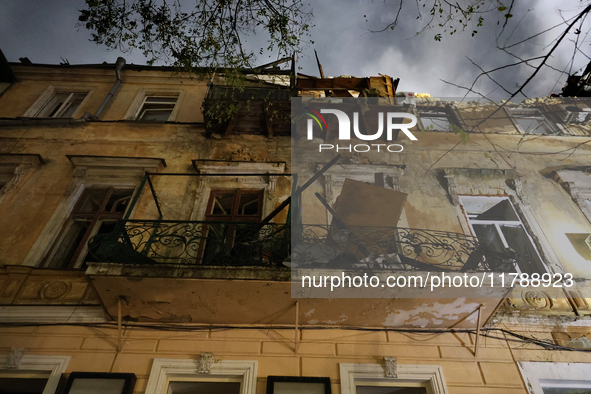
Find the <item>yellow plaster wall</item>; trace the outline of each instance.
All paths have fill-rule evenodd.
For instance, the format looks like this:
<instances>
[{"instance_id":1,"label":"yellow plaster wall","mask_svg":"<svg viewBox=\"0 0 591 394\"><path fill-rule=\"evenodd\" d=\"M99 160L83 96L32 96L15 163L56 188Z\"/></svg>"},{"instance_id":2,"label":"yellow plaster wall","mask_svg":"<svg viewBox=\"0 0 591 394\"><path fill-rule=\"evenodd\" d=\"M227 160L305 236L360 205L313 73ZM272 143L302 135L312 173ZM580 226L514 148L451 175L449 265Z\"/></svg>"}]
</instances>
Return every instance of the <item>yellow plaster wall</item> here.
<instances>
[{"instance_id":1,"label":"yellow plaster wall","mask_svg":"<svg viewBox=\"0 0 591 394\"><path fill-rule=\"evenodd\" d=\"M331 377L333 393L340 393L339 363L381 364L384 356L396 356L399 364L417 364L442 365L449 394L462 394L466 393L487 394L497 393L526 394L516 361L591 362L591 354L571 352L547 351L537 346L510 342L503 339L481 338L478 360L472 355L474 337L467 334L409 334L394 332L366 332L343 330L304 330L299 333L298 354L294 353L295 330L253 329L242 330L226 329L185 332L170 332L129 327L124 330L122 351L117 353L117 328L64 326L58 327L47 327L0 328L0 354L8 354L11 347L26 347L29 355L60 355L73 357L66 372L80 371L97 372L131 372L137 375L136 394L145 391L153 358L166 358L177 359L198 358L201 352L213 352L218 360L258 360L258 394L264 394L267 376L274 375ZM537 338L552 337L550 333L534 333Z\"/></svg>"}]
</instances>

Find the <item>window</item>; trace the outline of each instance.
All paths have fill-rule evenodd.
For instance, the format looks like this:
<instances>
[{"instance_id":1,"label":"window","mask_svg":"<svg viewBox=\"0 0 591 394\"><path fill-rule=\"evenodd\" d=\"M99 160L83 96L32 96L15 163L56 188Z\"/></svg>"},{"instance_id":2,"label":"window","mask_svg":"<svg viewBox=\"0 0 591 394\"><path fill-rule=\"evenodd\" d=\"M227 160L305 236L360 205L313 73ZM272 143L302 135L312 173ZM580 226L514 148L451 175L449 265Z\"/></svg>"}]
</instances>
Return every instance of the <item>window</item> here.
<instances>
[{"instance_id":1,"label":"window","mask_svg":"<svg viewBox=\"0 0 591 394\"><path fill-rule=\"evenodd\" d=\"M543 114L539 109L533 108L507 108L507 110L519 131L524 134L535 134L540 135L557 134L557 130L548 122Z\"/></svg>"},{"instance_id":2,"label":"window","mask_svg":"<svg viewBox=\"0 0 591 394\"><path fill-rule=\"evenodd\" d=\"M430 131L451 131L453 127L459 128L459 121L450 108L438 107L418 107L417 109L423 130Z\"/></svg>"},{"instance_id":3,"label":"window","mask_svg":"<svg viewBox=\"0 0 591 394\"><path fill-rule=\"evenodd\" d=\"M62 228L56 241L44 260L43 266L53 268L79 268L86 262L88 241L93 235L110 233L114 231L117 220L122 218L128 206L134 191L133 189L117 189L111 188L91 188L85 189L76 204L68 219Z\"/></svg>"},{"instance_id":4,"label":"window","mask_svg":"<svg viewBox=\"0 0 591 394\"><path fill-rule=\"evenodd\" d=\"M169 384L169 388L167 394L192 394L196 393L203 394L241 394L241 379L227 379L227 381L211 380L203 379L200 381L171 381Z\"/></svg>"},{"instance_id":5,"label":"window","mask_svg":"<svg viewBox=\"0 0 591 394\"><path fill-rule=\"evenodd\" d=\"M231 394L255 394L256 390L258 361L240 360L214 360L208 363L203 363L203 353L199 360L181 359L154 359L148 382L144 394L191 394L195 393L210 394L226 393Z\"/></svg>"},{"instance_id":6,"label":"window","mask_svg":"<svg viewBox=\"0 0 591 394\"><path fill-rule=\"evenodd\" d=\"M507 197L477 197L461 196L460 201L472 230L480 242L488 251L503 253L508 249L512 249L518 256L516 271L526 273L545 273L546 269L531 238L526 232L523 224L510 201Z\"/></svg>"},{"instance_id":7,"label":"window","mask_svg":"<svg viewBox=\"0 0 591 394\"><path fill-rule=\"evenodd\" d=\"M179 96L157 96L146 96L141 104L136 116L136 120L159 122L165 122L169 120L175 108Z\"/></svg>"},{"instance_id":8,"label":"window","mask_svg":"<svg viewBox=\"0 0 591 394\"><path fill-rule=\"evenodd\" d=\"M52 96L34 116L35 117L58 118L71 118L80 105L86 97L88 93L62 92L55 92Z\"/></svg>"},{"instance_id":9,"label":"window","mask_svg":"<svg viewBox=\"0 0 591 394\"><path fill-rule=\"evenodd\" d=\"M69 377L64 390L64 394L132 394L136 382L136 378L135 374L129 373L102 373L80 372L72 372Z\"/></svg>"},{"instance_id":10,"label":"window","mask_svg":"<svg viewBox=\"0 0 591 394\"><path fill-rule=\"evenodd\" d=\"M210 195L206 217L206 221L260 221L262 212L263 190L213 190Z\"/></svg>"},{"instance_id":11,"label":"window","mask_svg":"<svg viewBox=\"0 0 591 394\"><path fill-rule=\"evenodd\" d=\"M518 365L527 387L530 394L586 394L591 393L591 364L583 363L566 363L544 362L519 362Z\"/></svg>"},{"instance_id":12,"label":"window","mask_svg":"<svg viewBox=\"0 0 591 394\"><path fill-rule=\"evenodd\" d=\"M249 244L258 237L260 228L255 225L250 225L244 222L260 222L261 218L264 190L215 190L211 192L205 218L209 222L218 222L207 225L207 235L202 250L203 255L202 264L206 264L211 261L223 259L223 256L236 254L247 249L242 247Z\"/></svg>"},{"instance_id":13,"label":"window","mask_svg":"<svg viewBox=\"0 0 591 394\"><path fill-rule=\"evenodd\" d=\"M415 365L403 364L397 365L395 378L386 376L384 365L376 364L352 364L340 363L340 370L341 394L401 394L405 393L414 394L440 394L447 393L447 389L442 367L437 365Z\"/></svg>"},{"instance_id":14,"label":"window","mask_svg":"<svg viewBox=\"0 0 591 394\"><path fill-rule=\"evenodd\" d=\"M266 394L327 394L331 394L331 385L330 378L326 377L306 377L284 376L268 376L267 381L267 387Z\"/></svg>"},{"instance_id":15,"label":"window","mask_svg":"<svg viewBox=\"0 0 591 394\"><path fill-rule=\"evenodd\" d=\"M0 355L0 393L23 393L31 394L35 393L44 394L54 394L58 386L61 377L68 366L71 356L57 356L25 355L20 358L14 355L16 351L23 349L12 348L12 355Z\"/></svg>"},{"instance_id":16,"label":"window","mask_svg":"<svg viewBox=\"0 0 591 394\"><path fill-rule=\"evenodd\" d=\"M578 124L585 123L591 120L591 108L588 107L586 102L577 102L579 103L562 104L558 105L558 110L556 111L559 121L565 124Z\"/></svg>"},{"instance_id":17,"label":"window","mask_svg":"<svg viewBox=\"0 0 591 394\"><path fill-rule=\"evenodd\" d=\"M21 370L15 371L0 371L0 394L42 394L47 384L50 373L48 372L32 371L25 371Z\"/></svg>"}]
</instances>

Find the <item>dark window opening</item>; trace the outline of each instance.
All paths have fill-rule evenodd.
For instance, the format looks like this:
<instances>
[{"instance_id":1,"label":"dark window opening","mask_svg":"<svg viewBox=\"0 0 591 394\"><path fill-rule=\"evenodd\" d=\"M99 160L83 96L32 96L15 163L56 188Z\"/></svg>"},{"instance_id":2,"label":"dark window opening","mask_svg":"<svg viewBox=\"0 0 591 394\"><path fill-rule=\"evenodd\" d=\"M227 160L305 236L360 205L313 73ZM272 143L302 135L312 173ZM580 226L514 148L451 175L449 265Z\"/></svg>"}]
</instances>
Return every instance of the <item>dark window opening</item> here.
<instances>
[{"instance_id":1,"label":"dark window opening","mask_svg":"<svg viewBox=\"0 0 591 394\"><path fill-rule=\"evenodd\" d=\"M114 231L118 219L122 218L130 203L134 190L128 189L116 189L112 188L96 188L86 189L79 199L69 217L62 228L54 244L47 255L42 265L51 268L73 268L84 267L89 258L86 248L89 239L98 234L106 234Z\"/></svg>"}]
</instances>

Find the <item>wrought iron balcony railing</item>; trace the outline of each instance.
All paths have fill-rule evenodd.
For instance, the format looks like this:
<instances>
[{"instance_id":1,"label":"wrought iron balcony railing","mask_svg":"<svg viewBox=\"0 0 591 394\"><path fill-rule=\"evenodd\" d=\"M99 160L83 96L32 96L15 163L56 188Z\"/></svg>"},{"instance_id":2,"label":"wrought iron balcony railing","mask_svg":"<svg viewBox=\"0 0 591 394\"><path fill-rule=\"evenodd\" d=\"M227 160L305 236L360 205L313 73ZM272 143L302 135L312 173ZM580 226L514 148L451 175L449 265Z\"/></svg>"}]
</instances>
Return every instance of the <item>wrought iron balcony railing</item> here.
<instances>
[{"instance_id":1,"label":"wrought iron balcony railing","mask_svg":"<svg viewBox=\"0 0 591 394\"><path fill-rule=\"evenodd\" d=\"M348 227L342 230L334 226L311 225L304 225L299 232L293 231L299 236L294 236L291 255L292 263L335 268L352 268L402 270L448 271L502 271L513 272L518 257L511 251L497 252L485 249L474 237L457 233L421 229L382 227Z\"/></svg>"},{"instance_id":2,"label":"wrought iron balcony railing","mask_svg":"<svg viewBox=\"0 0 591 394\"><path fill-rule=\"evenodd\" d=\"M90 261L122 263L169 264L217 266L293 266L354 269L418 270L437 271L513 271L517 256L510 252L496 252L484 249L474 237L462 234L439 231L403 228L351 227L344 229L323 225L305 225L297 227L282 224L247 222L214 222L151 220L120 220L113 233L96 235L89 243Z\"/></svg>"},{"instance_id":3,"label":"wrought iron balcony railing","mask_svg":"<svg viewBox=\"0 0 591 394\"><path fill-rule=\"evenodd\" d=\"M95 236L89 243L89 252L93 260L104 262L128 263L155 263L193 265L260 266L279 265L289 256L290 227L283 224L263 224L255 222L211 222L156 220L120 220L113 233Z\"/></svg>"}]
</instances>

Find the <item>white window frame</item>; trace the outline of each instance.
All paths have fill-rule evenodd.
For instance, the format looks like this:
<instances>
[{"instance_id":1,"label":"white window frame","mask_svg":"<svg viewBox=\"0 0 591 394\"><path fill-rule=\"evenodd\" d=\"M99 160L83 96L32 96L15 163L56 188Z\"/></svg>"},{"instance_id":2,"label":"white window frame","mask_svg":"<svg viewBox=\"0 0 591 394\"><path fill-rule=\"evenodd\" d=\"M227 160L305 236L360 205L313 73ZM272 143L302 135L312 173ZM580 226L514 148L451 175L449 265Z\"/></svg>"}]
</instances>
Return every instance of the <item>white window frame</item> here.
<instances>
[{"instance_id":1,"label":"white window frame","mask_svg":"<svg viewBox=\"0 0 591 394\"><path fill-rule=\"evenodd\" d=\"M64 199L59 202L47 224L28 254L23 263L26 266L38 266L49 252L66 220L77 203L85 188L100 188L113 187L123 189L137 189L146 171L151 172L158 172L163 166L162 159L154 158L82 156L70 158L74 167L72 179L64 195Z\"/></svg>"},{"instance_id":2,"label":"white window frame","mask_svg":"<svg viewBox=\"0 0 591 394\"><path fill-rule=\"evenodd\" d=\"M192 381L197 382L202 381L206 381L210 382L215 381L224 382L241 380L241 394L256 394L257 373L258 367L258 361L254 360L217 360L211 364L209 373L199 373L200 364L199 360L176 359L162 359L156 358L153 362L152 367L146 388L145 394L166 394L170 381Z\"/></svg>"},{"instance_id":3,"label":"white window frame","mask_svg":"<svg viewBox=\"0 0 591 394\"><path fill-rule=\"evenodd\" d=\"M543 390L543 386L550 387L580 388L587 388L591 386L591 364L587 363L566 363L544 362L517 362L529 394L544 394Z\"/></svg>"},{"instance_id":4,"label":"white window frame","mask_svg":"<svg viewBox=\"0 0 591 394\"><path fill-rule=\"evenodd\" d=\"M148 95L146 95L143 100L136 115L136 120L143 120L142 118L148 109L143 109L146 103L149 98L175 98L176 100L172 109L167 108L149 109L151 111L170 111L169 118L165 121L169 121L172 116L172 114L176 108L178 101L178 96ZM149 104L158 104L169 105L173 103L162 101L163 102L154 101Z\"/></svg>"},{"instance_id":5,"label":"white window frame","mask_svg":"<svg viewBox=\"0 0 591 394\"><path fill-rule=\"evenodd\" d=\"M521 134L530 135L555 135L559 134L559 130L548 120L540 108L525 108L513 107L509 108L505 107L506 112L516 128ZM541 120L540 124L544 124L549 131L548 133L544 133L526 132L519 124L515 118L519 116L522 116L526 118ZM514 112L520 112L519 114L515 114Z\"/></svg>"},{"instance_id":6,"label":"white window frame","mask_svg":"<svg viewBox=\"0 0 591 394\"><path fill-rule=\"evenodd\" d=\"M392 387L400 387L400 383L427 383L427 391L431 394L448 394L447 388L442 367L438 365L419 365L397 364L397 378L386 378L384 367L379 364L364 364L340 363L340 372L341 394L356 394L356 386L360 383L371 385L373 383L381 385L392 383Z\"/></svg>"},{"instance_id":7,"label":"white window frame","mask_svg":"<svg viewBox=\"0 0 591 394\"><path fill-rule=\"evenodd\" d=\"M46 105L53 97L56 93L70 93L70 98L74 94L86 94L84 99L72 115L72 118L77 118L80 114L83 107L85 107L96 88L64 87L59 87L49 86L39 97L29 109L25 112L24 117L38 117L39 112L43 110ZM59 118L58 113L64 110L58 112L53 118Z\"/></svg>"},{"instance_id":8,"label":"white window frame","mask_svg":"<svg viewBox=\"0 0 591 394\"><path fill-rule=\"evenodd\" d=\"M185 89L166 89L158 88L148 89L140 88L128 110L124 118L128 120L139 120L141 111L145 102L148 97L176 97L177 99L176 103L167 121L172 122L176 121L177 116L185 93Z\"/></svg>"},{"instance_id":9,"label":"white window frame","mask_svg":"<svg viewBox=\"0 0 591 394\"><path fill-rule=\"evenodd\" d=\"M460 195L459 197L462 210L466 218L471 231L472 235L477 238L476 233L472 224L494 225L501 240L505 248L510 248L501 229L501 225L516 226L514 227L520 226L524 231L535 250L538 255L539 260L541 261L544 269L549 272L548 267L539 251L537 246L520 217L509 197L499 196L474 196ZM508 201L519 219L518 221L484 220L476 220L472 218L476 215L469 215L462 200L466 198L485 199L490 201L494 200L498 200L499 203L504 200ZM517 272L521 273L520 267L516 263L515 267Z\"/></svg>"},{"instance_id":10,"label":"white window frame","mask_svg":"<svg viewBox=\"0 0 591 394\"><path fill-rule=\"evenodd\" d=\"M418 128L419 126L421 130L428 131L449 132L452 124L462 129L462 121L459 113L453 108L437 106L425 106L421 105L416 107L416 114L419 121ZM446 117L448 125L448 129L444 130L426 130L422 119L428 119L433 117ZM444 116L425 116L425 114L434 113L432 112L436 112L444 114Z\"/></svg>"},{"instance_id":11,"label":"white window frame","mask_svg":"<svg viewBox=\"0 0 591 394\"><path fill-rule=\"evenodd\" d=\"M24 355L18 365L18 370L26 370L44 372L49 372L50 375L42 394L54 394L60 381L61 376L66 370L71 358L70 356L53 356L31 355ZM10 355L0 355L0 369L10 371Z\"/></svg>"}]
</instances>

